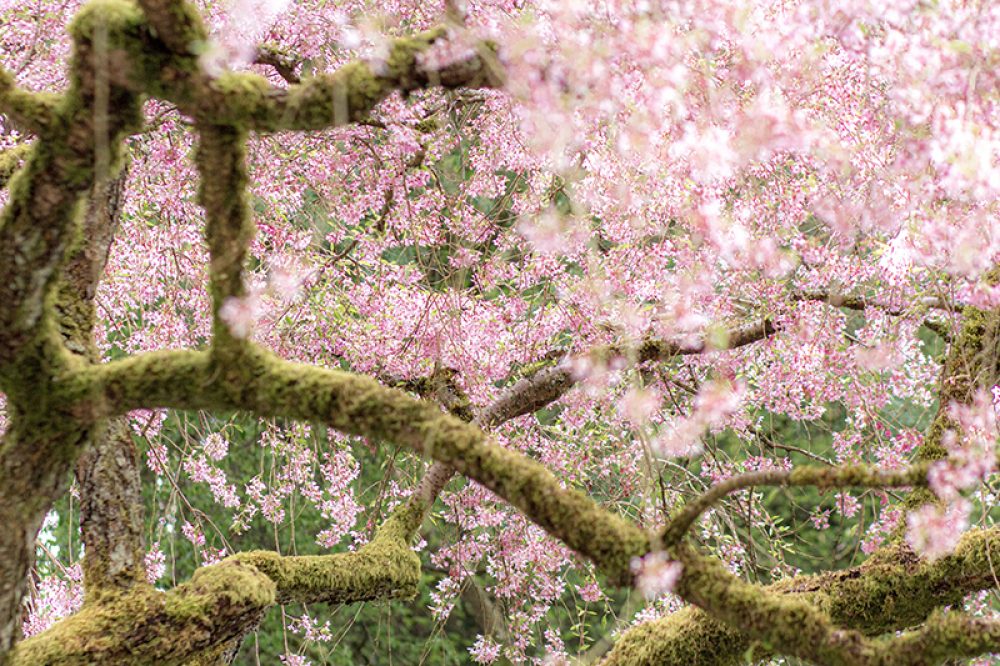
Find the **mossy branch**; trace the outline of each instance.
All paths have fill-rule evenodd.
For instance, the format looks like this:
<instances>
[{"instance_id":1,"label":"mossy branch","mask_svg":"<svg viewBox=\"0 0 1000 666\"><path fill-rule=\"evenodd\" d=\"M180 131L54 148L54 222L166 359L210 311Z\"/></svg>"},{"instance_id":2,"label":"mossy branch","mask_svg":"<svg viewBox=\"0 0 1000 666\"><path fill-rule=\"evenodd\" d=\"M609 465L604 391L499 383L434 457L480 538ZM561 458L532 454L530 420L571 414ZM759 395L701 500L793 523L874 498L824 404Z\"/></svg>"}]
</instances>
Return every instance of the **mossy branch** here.
<instances>
[{"instance_id":1,"label":"mossy branch","mask_svg":"<svg viewBox=\"0 0 1000 666\"><path fill-rule=\"evenodd\" d=\"M0 112L10 118L16 125L37 135L42 134L53 122L59 97L51 94L30 92L18 86L12 74L0 65Z\"/></svg>"},{"instance_id":2,"label":"mossy branch","mask_svg":"<svg viewBox=\"0 0 1000 666\"><path fill-rule=\"evenodd\" d=\"M973 530L965 535L953 555L931 562L919 559L902 544L894 544L858 567L824 574L799 576L756 589L771 594L800 597L826 613L834 624L874 637L919 625L937 608L958 604L968 594L995 586L994 563L1000 555L1000 527L987 530ZM774 652L738 628L738 622L730 625L699 609L688 608L660 619L645 623L625 632L601 664L605 666L651 666L699 664L715 666L734 666L745 663L749 653L756 660L764 659Z\"/></svg>"},{"instance_id":3,"label":"mossy branch","mask_svg":"<svg viewBox=\"0 0 1000 666\"><path fill-rule=\"evenodd\" d=\"M729 572L721 562L699 554L690 546L680 545L673 551L685 567L678 589L682 597L743 632L770 652L801 657L823 666L844 666L935 665L956 657L977 656L1000 647L1000 623L982 618L974 618L958 613L937 613L930 616L921 629L901 636L872 640L863 631L836 625L824 605L801 595L790 595L744 582Z\"/></svg>"},{"instance_id":4,"label":"mossy branch","mask_svg":"<svg viewBox=\"0 0 1000 666\"><path fill-rule=\"evenodd\" d=\"M38 666L42 664L187 664L194 655L213 651L252 630L270 606L283 603L344 603L414 596L420 579L420 559L409 545L424 514L404 504L385 521L371 542L354 552L314 556L283 556L275 552L255 551L240 553L196 571L191 581L163 594L144 584L117 593L106 590L99 598L89 599L81 611L19 645L12 654L10 666Z\"/></svg>"},{"instance_id":5,"label":"mossy branch","mask_svg":"<svg viewBox=\"0 0 1000 666\"><path fill-rule=\"evenodd\" d=\"M5 187L10 179L22 165L31 148L31 144L27 143L23 143L0 152L0 188Z\"/></svg>"},{"instance_id":6,"label":"mossy branch","mask_svg":"<svg viewBox=\"0 0 1000 666\"><path fill-rule=\"evenodd\" d=\"M199 569L188 583L180 585L165 593L146 585L139 586L115 598L106 598L99 603L85 604L81 610L57 623L46 631L18 644L9 656L9 666L39 666L50 664L69 666L100 664L146 666L150 664L177 665L189 663L193 656L225 644L258 623L264 611L276 602L276 586L265 574L253 566L230 560L216 565Z\"/></svg>"},{"instance_id":7,"label":"mossy branch","mask_svg":"<svg viewBox=\"0 0 1000 666\"><path fill-rule=\"evenodd\" d=\"M631 582L630 561L650 549L647 535L623 519L601 508L583 493L565 487L542 465L493 443L482 430L440 410L437 406L388 388L367 377L285 361L251 345L233 364L214 364L208 355L197 351L149 354L82 370L67 380L66 390L76 394L78 413L106 416L142 407L170 407L186 409L243 409L261 416L281 416L326 424L343 432L405 445L453 468L496 492L568 546L594 561L615 583Z\"/></svg>"},{"instance_id":8,"label":"mossy branch","mask_svg":"<svg viewBox=\"0 0 1000 666\"><path fill-rule=\"evenodd\" d=\"M420 559L409 545L425 515L419 507L404 503L381 525L372 541L353 552L313 556L283 556L269 551L253 551L238 554L229 559L252 565L276 584L276 603L311 603L315 602L344 603L395 598L409 598L416 594L420 578Z\"/></svg>"},{"instance_id":9,"label":"mossy branch","mask_svg":"<svg viewBox=\"0 0 1000 666\"><path fill-rule=\"evenodd\" d=\"M678 543L702 514L728 495L736 491L757 486L814 487L821 489L854 487L871 488L890 488L927 486L928 463L914 465L901 470L882 470L866 465L853 465L837 467L816 467L802 466L787 470L766 470L750 472L734 476L717 484L681 508L670 520L661 534L662 546L668 547Z\"/></svg>"},{"instance_id":10,"label":"mossy branch","mask_svg":"<svg viewBox=\"0 0 1000 666\"><path fill-rule=\"evenodd\" d=\"M4 367L29 341L37 337L47 295L52 291L57 270L79 231L79 209L84 195L96 180L99 154L105 157L104 166L113 173L99 174L108 178L117 170L123 137L139 128L141 121L139 101L135 95L119 88L98 85L102 78L96 74L97 67L110 67L103 51L94 48L94 32L81 25L78 30L72 63L70 88L59 100L43 136L32 148L25 163L9 184L9 200L0 217L0 379L4 373ZM94 111L98 98L116 112L102 116Z\"/></svg>"},{"instance_id":11,"label":"mossy branch","mask_svg":"<svg viewBox=\"0 0 1000 666\"><path fill-rule=\"evenodd\" d=\"M915 664L941 664L951 660L978 656L990 653L1000 653L1000 621L991 618L971 616L957 611L934 613L920 629L877 642L875 646L877 663L881 666L911 666Z\"/></svg>"},{"instance_id":12,"label":"mossy branch","mask_svg":"<svg viewBox=\"0 0 1000 666\"><path fill-rule=\"evenodd\" d=\"M200 177L199 200L206 213L206 237L210 255L209 276L209 288L213 304L213 353L224 353L231 348L237 349L244 341L220 319L220 310L228 299L238 299L245 296L243 272L249 245L255 233L255 227L251 217L246 195L247 179L245 160L246 133L238 128L200 123L196 126L200 137L196 157L196 162Z\"/></svg>"}]
</instances>

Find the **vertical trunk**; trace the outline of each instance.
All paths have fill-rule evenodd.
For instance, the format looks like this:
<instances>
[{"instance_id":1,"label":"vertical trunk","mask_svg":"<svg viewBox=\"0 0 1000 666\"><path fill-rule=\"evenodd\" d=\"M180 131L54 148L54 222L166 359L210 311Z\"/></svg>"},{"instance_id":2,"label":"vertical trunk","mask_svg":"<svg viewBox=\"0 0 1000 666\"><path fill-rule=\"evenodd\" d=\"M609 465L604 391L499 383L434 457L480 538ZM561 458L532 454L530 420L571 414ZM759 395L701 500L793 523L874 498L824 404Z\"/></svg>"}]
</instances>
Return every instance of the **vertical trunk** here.
<instances>
[{"instance_id":1,"label":"vertical trunk","mask_svg":"<svg viewBox=\"0 0 1000 666\"><path fill-rule=\"evenodd\" d=\"M114 419L97 433L92 446L78 460L76 472L81 494L80 519L82 538L85 547L83 564L85 589L88 600L99 596L106 591L126 590L134 584L145 580L141 485L137 461L137 452L125 419Z\"/></svg>"}]
</instances>

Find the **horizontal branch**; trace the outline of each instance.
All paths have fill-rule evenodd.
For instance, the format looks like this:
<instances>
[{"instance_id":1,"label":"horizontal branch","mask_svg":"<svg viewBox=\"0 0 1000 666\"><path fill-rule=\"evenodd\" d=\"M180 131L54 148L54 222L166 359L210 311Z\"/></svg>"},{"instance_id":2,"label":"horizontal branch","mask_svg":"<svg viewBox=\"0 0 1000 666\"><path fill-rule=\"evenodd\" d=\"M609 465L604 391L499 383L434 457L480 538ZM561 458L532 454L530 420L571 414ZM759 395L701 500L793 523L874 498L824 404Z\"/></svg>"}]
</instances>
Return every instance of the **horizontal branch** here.
<instances>
[{"instance_id":1,"label":"horizontal branch","mask_svg":"<svg viewBox=\"0 0 1000 666\"><path fill-rule=\"evenodd\" d=\"M834 306L857 310L863 310L869 308L883 309L888 315L899 316L906 314L906 309L890 306L868 297L861 295L839 294L826 291L807 290L793 293L793 300L812 301L822 301ZM928 308L952 312L961 311L961 306L957 306L941 298L932 296L918 298L911 304Z\"/></svg>"},{"instance_id":2,"label":"horizontal branch","mask_svg":"<svg viewBox=\"0 0 1000 666\"><path fill-rule=\"evenodd\" d=\"M262 76L251 73L226 72L215 78L205 73L189 46L192 39L204 41L202 29L192 6L180 0L142 0L143 11L121 0L110 0L83 8L75 24L84 27L100 22L107 26L112 61L116 66L112 73L114 83L176 104L181 111L207 124L235 126L261 132L325 129L357 121L394 91L405 93L424 88L498 87L503 79L492 45L482 43L476 53L437 70L425 67L418 56L446 37L446 29L440 28L390 42L385 62L373 63L356 61L328 74L314 75L284 89L273 86Z\"/></svg>"},{"instance_id":3,"label":"horizontal branch","mask_svg":"<svg viewBox=\"0 0 1000 666\"><path fill-rule=\"evenodd\" d=\"M541 409L562 397L579 381L568 361L564 360L556 365L542 368L515 383L479 415L479 423L485 428L494 427L498 424ZM738 326L726 331L724 337L727 342L725 349L714 349L703 335L686 345L684 341L648 338L634 348L623 345L602 346L585 353L583 357L606 361L620 358L633 359L638 362L666 361L681 356L734 349L749 345L773 335L778 330L770 320L765 320L760 323ZM549 352L545 358L558 358L557 354Z\"/></svg>"},{"instance_id":4,"label":"horizontal branch","mask_svg":"<svg viewBox=\"0 0 1000 666\"><path fill-rule=\"evenodd\" d=\"M731 477L715 485L682 508L668 523L661 536L663 546L668 547L679 542L701 515L726 496L739 490L757 486L816 487L821 489L854 487L877 488L926 486L927 480L928 464L922 463L900 470L882 470L865 465L853 465L838 467L814 467L802 466L787 470L766 470L750 472Z\"/></svg>"},{"instance_id":5,"label":"horizontal branch","mask_svg":"<svg viewBox=\"0 0 1000 666\"><path fill-rule=\"evenodd\" d=\"M838 294L822 291L803 291L792 294L793 300L806 301L820 301L825 302L833 306L862 311L871 308L879 309L892 316L902 316L908 314L905 309L886 305L875 300L861 295L848 295ZM963 308L941 298L932 296L919 298L913 304L929 309L939 310L945 313L959 311ZM945 340L950 340L953 332L946 323L935 319L925 319L921 324Z\"/></svg>"},{"instance_id":6,"label":"horizontal branch","mask_svg":"<svg viewBox=\"0 0 1000 666\"><path fill-rule=\"evenodd\" d=\"M876 643L876 650L879 666L909 666L913 664L939 664L951 659L975 657L990 653L1000 653L1000 620L972 616L959 612L939 612L932 615L922 628Z\"/></svg>"}]
</instances>

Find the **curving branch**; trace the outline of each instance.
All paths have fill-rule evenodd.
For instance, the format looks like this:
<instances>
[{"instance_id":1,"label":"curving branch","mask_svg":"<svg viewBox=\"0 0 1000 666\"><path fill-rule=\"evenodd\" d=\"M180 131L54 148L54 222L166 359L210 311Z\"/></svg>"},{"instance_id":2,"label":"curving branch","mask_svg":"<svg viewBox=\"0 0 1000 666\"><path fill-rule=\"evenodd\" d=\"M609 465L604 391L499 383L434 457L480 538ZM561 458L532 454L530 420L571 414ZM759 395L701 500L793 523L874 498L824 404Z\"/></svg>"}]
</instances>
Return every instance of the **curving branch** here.
<instances>
[{"instance_id":1,"label":"curving branch","mask_svg":"<svg viewBox=\"0 0 1000 666\"><path fill-rule=\"evenodd\" d=\"M183 113L215 125L236 126L260 132L325 129L361 120L381 101L396 91L405 93L424 88L498 87L503 79L491 44L482 44L478 53L438 70L424 68L418 56L447 34L443 27L391 42L386 62L375 65L356 61L333 73L316 75L283 89L270 85L264 77L255 74L227 72L213 78L202 71L198 61L185 44L205 39L194 9L187 3L176 0L144 0L143 11L122 0L109 0L97 7L85 7L77 21L89 25L98 15L107 27L111 61L116 65L112 72L112 83L175 103Z\"/></svg>"},{"instance_id":2,"label":"curving branch","mask_svg":"<svg viewBox=\"0 0 1000 666\"><path fill-rule=\"evenodd\" d=\"M663 547L669 547L678 543L702 514L723 498L736 491L756 486L815 487L820 489L853 487L876 488L892 488L926 486L929 464L923 463L899 470L882 470L865 465L854 465L835 467L816 467L802 466L787 470L763 470L739 474L714 485L710 489L687 504L670 520L660 535Z\"/></svg>"},{"instance_id":3,"label":"curving branch","mask_svg":"<svg viewBox=\"0 0 1000 666\"><path fill-rule=\"evenodd\" d=\"M285 361L250 345L233 365L215 365L208 354L200 352L168 352L148 354L82 370L66 386L74 391L78 414L109 416L145 406L190 409L243 409L261 416L279 416L324 423L343 432L402 444L452 467L506 499L571 548L593 560L614 581L625 584L631 580L630 559L649 550L648 536L616 515L607 512L579 491L567 489L542 465L490 442L485 433L428 403L386 387L367 377Z\"/></svg>"}]
</instances>

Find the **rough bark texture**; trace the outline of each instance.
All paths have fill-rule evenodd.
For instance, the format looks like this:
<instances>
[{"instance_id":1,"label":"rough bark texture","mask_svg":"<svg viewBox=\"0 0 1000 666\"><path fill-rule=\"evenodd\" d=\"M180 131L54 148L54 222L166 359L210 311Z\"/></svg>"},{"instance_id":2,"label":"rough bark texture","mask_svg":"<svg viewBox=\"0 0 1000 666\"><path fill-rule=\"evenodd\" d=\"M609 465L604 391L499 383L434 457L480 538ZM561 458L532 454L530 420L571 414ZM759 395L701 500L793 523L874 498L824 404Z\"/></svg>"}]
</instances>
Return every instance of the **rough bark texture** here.
<instances>
[{"instance_id":1,"label":"rough bark texture","mask_svg":"<svg viewBox=\"0 0 1000 666\"><path fill-rule=\"evenodd\" d=\"M955 555L926 564L897 542L851 571L796 578L766 587L744 583L685 537L687 529L706 507L733 488L718 487L679 512L667 532L652 536L553 477L542 465L493 443L483 430L548 405L576 382L567 365L543 362L476 418L447 370L426 380L421 400L362 376L284 361L231 333L217 318L224 300L243 295L243 266L253 231L246 204L244 146L249 131L316 130L363 119L388 94L430 86L485 86L501 82L491 46L438 72L422 70L417 56L443 35L439 29L394 42L383 70L359 62L278 90L251 74L203 75L192 50L206 33L194 8L183 0L93 0L71 26L74 47L69 90L56 98L19 90L8 73L0 71L0 110L37 136L31 147L0 160L0 178L9 178L10 199L0 218L0 388L7 396L11 426L0 448L0 664L168 664L225 662L239 640L276 603L320 601L344 602L412 595L420 578L419 561L409 544L452 469L483 484L597 566L613 584L632 584L631 561L661 544L686 566L677 591L695 607L626 632L607 658L607 664L736 664L746 655L789 654L823 664L923 664L1000 649L1000 633L994 623L936 610L996 584L997 530L970 532ZM144 583L135 453L122 418L132 409L160 407L248 412L324 423L341 431L410 447L436 461L413 499L390 516L369 544L353 553L287 557L268 552L242 553L197 571L191 581L164 593ZM101 365L93 348L93 295L114 235L123 138L139 129L141 102L150 96L169 101L195 120L215 322L210 350L150 353ZM21 604L41 520L61 494L75 464L82 485L87 598L83 610L39 635L18 644ZM968 401L977 388L996 382L999 314L968 309L941 378L941 402ZM746 481L823 487L921 485L926 463L943 455L941 436L952 425L943 410L931 427L916 467L890 475L865 468L803 471ZM651 339L634 348L594 349L600 360L621 356L645 364L710 350L706 341L687 346ZM775 333L770 321L732 329L729 346L751 344ZM919 629L893 637L881 635L911 626ZM931 499L915 491L913 504Z\"/></svg>"}]
</instances>

